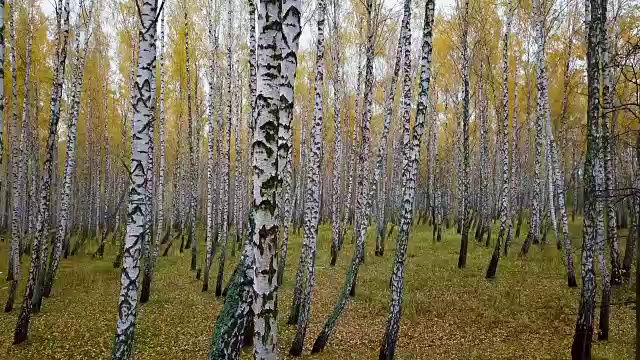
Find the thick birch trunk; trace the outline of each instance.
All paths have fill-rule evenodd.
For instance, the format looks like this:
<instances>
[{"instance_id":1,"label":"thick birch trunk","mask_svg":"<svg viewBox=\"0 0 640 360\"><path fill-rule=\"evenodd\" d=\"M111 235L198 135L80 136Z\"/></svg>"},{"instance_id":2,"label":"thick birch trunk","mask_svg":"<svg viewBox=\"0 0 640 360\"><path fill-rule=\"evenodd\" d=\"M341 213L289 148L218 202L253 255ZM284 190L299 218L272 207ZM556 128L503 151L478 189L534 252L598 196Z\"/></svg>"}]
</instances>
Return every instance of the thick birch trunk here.
<instances>
[{"instance_id":1,"label":"thick birch trunk","mask_svg":"<svg viewBox=\"0 0 640 360\"><path fill-rule=\"evenodd\" d=\"M281 3L276 0L260 0L258 12L258 43L257 74L256 123L253 141L253 197L251 233L253 240L252 252L255 264L253 269L254 273L252 310L254 314L254 359L277 359L276 341L277 333L277 281L276 277L277 261L276 252L278 227L276 197L279 178L277 156L278 111L280 107L278 79L280 78L280 69L281 55L278 44L278 38L281 34L282 28L280 19Z\"/></svg>"}]
</instances>

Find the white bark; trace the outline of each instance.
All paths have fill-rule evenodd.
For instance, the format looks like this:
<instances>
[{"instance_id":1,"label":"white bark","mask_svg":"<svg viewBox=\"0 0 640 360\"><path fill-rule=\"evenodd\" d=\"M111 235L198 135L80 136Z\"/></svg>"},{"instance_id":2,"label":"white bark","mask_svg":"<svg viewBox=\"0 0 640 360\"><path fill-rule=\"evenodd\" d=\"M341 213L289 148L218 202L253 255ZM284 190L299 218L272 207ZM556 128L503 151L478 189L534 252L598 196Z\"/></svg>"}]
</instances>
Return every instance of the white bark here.
<instances>
[{"instance_id":1,"label":"white bark","mask_svg":"<svg viewBox=\"0 0 640 360\"><path fill-rule=\"evenodd\" d=\"M146 193L145 185L149 154L149 123L152 119L153 104L150 81L154 79L153 71L155 67L156 53L156 24L154 20L157 12L157 1L149 1L141 4L141 16L142 28L139 32L139 47L136 80L136 97L133 106L134 113L132 123L133 131L131 143L131 152L129 198L126 235L125 239L121 280L115 341L113 352L113 359L128 359L132 357L133 342L135 335L135 323L137 312L138 280L140 273L140 253L145 231L145 215L147 210Z\"/></svg>"},{"instance_id":2,"label":"white bark","mask_svg":"<svg viewBox=\"0 0 640 360\"><path fill-rule=\"evenodd\" d=\"M254 270L253 292L254 334L254 359L277 359L276 345L277 331L277 283L276 278L277 260L276 253L278 228L276 198L278 178L277 154L278 111L280 106L278 82L281 56L278 45L278 38L281 34L280 5L279 0L261 0L258 9L258 41L257 76L256 123L253 140L253 201L252 212L253 222L252 226Z\"/></svg>"},{"instance_id":3,"label":"white bark","mask_svg":"<svg viewBox=\"0 0 640 360\"><path fill-rule=\"evenodd\" d=\"M300 18L302 13L301 0L283 0L282 5L282 35L279 42L279 47L282 57L279 92L281 102L279 112L278 135L278 172L282 180L278 199L281 218L282 232L282 238L278 276L278 284L281 284L284 273L288 244L289 233L292 217L291 191L292 169L292 132L291 125L293 117L294 103L294 88L297 65L297 55L301 30Z\"/></svg>"},{"instance_id":4,"label":"white bark","mask_svg":"<svg viewBox=\"0 0 640 360\"><path fill-rule=\"evenodd\" d=\"M84 68L85 64L89 38L89 32L88 25L91 18L93 6L93 0L88 10L88 17L84 24L78 23L75 38L75 55L72 67L72 74L73 82L71 92L70 114L67 129L67 138L64 175L62 187L60 212L58 218L58 223L50 268L47 275L43 292L45 296L48 296L57 272L64 244L66 240L69 228L70 222L69 216L71 208L71 195L75 170L76 154L77 124L80 112L80 103L82 95L83 82L84 78ZM80 46L81 28L83 24L85 28L85 32L81 49Z\"/></svg>"},{"instance_id":5,"label":"white bark","mask_svg":"<svg viewBox=\"0 0 640 360\"><path fill-rule=\"evenodd\" d=\"M428 0L425 5L425 16L423 30L422 52L420 62L420 88L418 97L416 118L412 133L410 136L410 99L411 89L410 58L409 54L410 40L406 39L404 44L407 51L405 55L403 90L404 94L403 115L403 132L402 136L403 148L402 175L403 195L401 221L396 248L396 254L390 281L391 287L391 303L385 333L379 355L380 359L394 359L397 339L399 331L402 308L402 298L404 283L404 268L411 225L413 221L413 212L417 178L417 170L419 166L419 157L421 137L424 129L428 103L428 94L431 77L431 61L433 32L432 31L435 4L433 0ZM405 6L409 6L409 1L405 1ZM411 33L407 31L407 39Z\"/></svg>"}]
</instances>

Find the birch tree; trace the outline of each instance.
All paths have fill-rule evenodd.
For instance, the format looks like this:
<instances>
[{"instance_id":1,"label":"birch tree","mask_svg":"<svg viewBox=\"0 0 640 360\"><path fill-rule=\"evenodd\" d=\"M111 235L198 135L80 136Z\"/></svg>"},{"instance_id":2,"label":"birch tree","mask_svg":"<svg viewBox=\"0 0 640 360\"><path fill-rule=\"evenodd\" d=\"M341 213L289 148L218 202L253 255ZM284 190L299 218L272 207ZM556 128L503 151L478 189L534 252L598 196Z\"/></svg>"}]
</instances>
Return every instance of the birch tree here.
<instances>
[{"instance_id":1,"label":"birch tree","mask_svg":"<svg viewBox=\"0 0 640 360\"><path fill-rule=\"evenodd\" d=\"M520 251L520 256L527 256L531 243L536 244L540 242L540 221L541 213L540 209L541 197L541 184L542 150L545 133L543 129L543 123L545 115L545 94L547 93L546 82L544 46L544 10L542 6L541 0L536 0L533 5L534 14L533 19L535 35L535 52L534 56L536 76L536 90L538 95L537 100L535 124L535 162L533 180L533 193L531 199L531 207L532 211L530 227L527 235Z\"/></svg>"},{"instance_id":2,"label":"birch tree","mask_svg":"<svg viewBox=\"0 0 640 360\"><path fill-rule=\"evenodd\" d=\"M152 257L153 265L152 269L154 270L157 263L159 248L165 230L164 207L166 159L165 152L166 145L165 142L165 81L164 60L165 46L165 11L162 7L160 17L160 35L159 68L160 83L159 104L159 140L160 148L159 153L160 157L159 162L159 179L157 191L157 223L156 238Z\"/></svg>"},{"instance_id":3,"label":"birch tree","mask_svg":"<svg viewBox=\"0 0 640 360\"><path fill-rule=\"evenodd\" d=\"M280 102L278 130L278 170L282 180L282 184L279 190L279 205L281 217L282 235L278 273L278 285L282 284L284 274L290 229L292 218L291 184L292 178L292 156L293 152L291 123L293 118L294 102L294 88L297 65L297 56L301 31L301 16L302 12L300 0L282 0L282 37L278 47L282 57L280 80Z\"/></svg>"},{"instance_id":4,"label":"birch tree","mask_svg":"<svg viewBox=\"0 0 640 360\"><path fill-rule=\"evenodd\" d=\"M462 166L461 195L461 216L461 244L458 264L458 268L462 268L466 267L466 263L468 244L468 236L470 224L470 216L471 214L469 200L470 181L469 176L469 100L470 93L469 78L469 67L470 67L468 43L469 23L469 0L465 0L464 3L462 18L462 67L463 87L462 110L462 152L463 162Z\"/></svg>"},{"instance_id":5,"label":"birch tree","mask_svg":"<svg viewBox=\"0 0 640 360\"><path fill-rule=\"evenodd\" d=\"M152 121L154 103L151 82L155 80L154 74L156 55L156 21L157 5L156 0L143 2L140 8L141 20L141 27L139 31L139 46L137 60L136 88L132 126L130 173L129 198L127 222L121 279L121 286L118 305L118 316L116 324L116 332L112 359L130 359L132 355L133 343L135 336L135 324L137 313L138 283L140 272L140 259L141 247L145 234L145 215L147 211L146 186L148 168L149 134L149 122Z\"/></svg>"},{"instance_id":6,"label":"birch tree","mask_svg":"<svg viewBox=\"0 0 640 360\"><path fill-rule=\"evenodd\" d=\"M11 151L12 167L13 171L12 192L11 240L7 280L11 282L9 286L8 297L4 310L6 312L12 311L18 284L20 277L21 232L19 223L21 218L20 195L21 183L23 180L23 164L20 160L22 150L20 146L18 135L20 131L17 110L18 105L16 57L15 7L15 0L10 0L8 15L9 19L10 45L10 68L12 85L11 102L11 106L12 112L11 117L12 121L11 142L12 146Z\"/></svg>"},{"instance_id":7,"label":"birch tree","mask_svg":"<svg viewBox=\"0 0 640 360\"><path fill-rule=\"evenodd\" d=\"M307 182L305 206L303 247L307 249L301 251L300 267L306 267L305 277L306 281L304 294L301 300L301 308L297 323L297 330L289 354L293 356L299 356L302 352L310 312L312 292L315 280L315 267L316 247L320 206L320 166L323 118L323 103L322 94L324 78L324 44L325 40L324 31L326 6L324 0L318 0L317 5L316 71L315 80L315 101L313 121L311 135L311 143L307 169Z\"/></svg>"},{"instance_id":8,"label":"birch tree","mask_svg":"<svg viewBox=\"0 0 640 360\"><path fill-rule=\"evenodd\" d=\"M399 331L402 308L402 299L404 283L404 271L410 228L413 221L413 213L416 184L417 170L419 166L419 155L421 138L425 124L428 102L428 94L431 77L431 62L435 0L428 0L425 4L425 16L423 28L422 54L420 61L420 88L418 97L416 118L412 133L410 136L410 83L410 59L405 61L405 80L403 84L404 90L402 146L404 150L402 166L403 203L400 227L396 248L396 255L390 280L391 286L391 303L384 337L380 348L379 359L394 359L397 340ZM410 42L405 41L405 48L408 54L410 47Z\"/></svg>"},{"instance_id":9,"label":"birch tree","mask_svg":"<svg viewBox=\"0 0 640 360\"><path fill-rule=\"evenodd\" d=\"M602 76L601 80L602 86L602 109L601 113L602 135L602 148L604 183L604 203L607 213L607 241L610 247L611 261L611 283L618 286L622 281L621 268L616 216L615 203L612 199L612 193L615 189L614 174L614 163L612 157L615 153L615 148L614 144L616 135L613 131L613 118L610 111L613 107L613 98L615 91L615 84L612 84L611 68L609 58L609 51L610 43L608 30L613 24L608 20L607 7L607 0L601 0L600 16L601 17L598 44L600 52L600 64ZM608 334L600 334L605 341L607 338Z\"/></svg>"},{"instance_id":10,"label":"birch tree","mask_svg":"<svg viewBox=\"0 0 640 360\"><path fill-rule=\"evenodd\" d=\"M66 241L70 223L69 217L71 209L71 193L73 186L76 158L77 125L80 112L80 106L81 102L85 67L89 38L89 25L93 8L93 0L89 6L87 18L82 23L79 16L75 37L74 46L74 57L71 71L73 82L71 86L70 114L67 129L67 138L64 175L62 186L61 204L55 238L52 250L51 258L42 291L45 297L49 296L57 273L64 244ZM82 48L80 48L81 31L84 26L84 34ZM84 2L81 2L80 8L83 7Z\"/></svg>"},{"instance_id":11,"label":"birch tree","mask_svg":"<svg viewBox=\"0 0 640 360\"><path fill-rule=\"evenodd\" d=\"M227 118L224 124L224 134L219 134L219 136L223 136L225 143L222 155L226 159L223 159L221 192L222 218L220 241L220 254L215 293L216 297L222 294L224 267L226 259L226 249L228 237L229 223L230 214L228 195L230 187L230 149L231 133L232 111L232 104L233 98L232 93L233 73L232 69L233 55L232 24L232 0L229 0L227 12L227 53L228 57L227 72L227 93L230 95L227 100Z\"/></svg>"},{"instance_id":12,"label":"birch tree","mask_svg":"<svg viewBox=\"0 0 640 360\"><path fill-rule=\"evenodd\" d=\"M316 339L312 349L312 354L322 351L326 345L337 324L337 321L347 305L349 296L353 293L358 271L363 259L364 244L366 229L366 221L363 221L363 227L357 227L357 219L354 223L354 235L356 242L352 259L346 275L345 282L337 300L334 308L328 317L323 329ZM369 149L373 82L373 58L374 34L372 14L373 10L373 0L367 0L365 5L367 13L367 38L366 53L364 113L362 120L362 142L357 163L366 168L367 159L369 155ZM369 192L364 175L368 172L364 169L360 174L357 185L358 193L355 212L356 216L361 219L368 218L366 205ZM407 12L410 8L405 7L405 16L410 16Z\"/></svg>"},{"instance_id":13,"label":"birch tree","mask_svg":"<svg viewBox=\"0 0 640 360\"><path fill-rule=\"evenodd\" d=\"M63 90L65 66L67 51L67 43L69 31L69 1L65 0L64 4L59 4L62 11L61 27L57 34L56 55L56 61L53 78L53 85L50 104L50 115L48 136L38 202L38 213L35 238L33 242L30 267L28 280L14 335L14 344L23 343L27 338L33 302L39 303L42 283L42 274L46 265L49 227L49 215L51 196L51 180L53 172L53 159L57 141L56 137L58 124L60 117L60 104ZM31 34L28 35L25 85L29 82L31 43ZM28 108L29 100L28 86L25 86L25 103L24 108ZM23 128L27 122L26 114L23 119ZM29 3L30 13L32 7Z\"/></svg>"},{"instance_id":14,"label":"birch tree","mask_svg":"<svg viewBox=\"0 0 640 360\"><path fill-rule=\"evenodd\" d=\"M331 53L333 66L332 82L333 94L334 130L335 136L333 156L331 211L332 233L331 256L330 266L335 266L340 245L342 244L341 203L340 199L341 193L341 180L343 156L341 108L343 96L343 76L341 70L340 13L340 0L332 0L333 12L333 45L331 49Z\"/></svg>"},{"instance_id":15,"label":"birch tree","mask_svg":"<svg viewBox=\"0 0 640 360\"><path fill-rule=\"evenodd\" d=\"M502 125L501 129L502 133L501 140L501 155L503 163L502 176L502 185L500 205L500 227L498 235L486 275L487 279L494 278L500 256L501 244L506 240L508 228L512 227L508 223L511 219L509 212L510 207L509 203L510 199L509 189L509 102L508 79L508 61L509 39L514 9L512 8L511 1L508 0L506 9L508 13L502 41L502 70L503 74Z\"/></svg>"},{"instance_id":16,"label":"birch tree","mask_svg":"<svg viewBox=\"0 0 640 360\"><path fill-rule=\"evenodd\" d=\"M207 135L208 140L207 151L207 200L206 211L207 215L206 226L206 235L205 264L202 291L208 291L209 281L209 274L213 256L214 238L214 216L213 212L214 208L213 202L214 192L214 156L215 150L214 127L214 94L215 88L214 83L215 51L217 44L217 38L214 34L214 24L213 26L214 10L213 1L209 1L208 10L209 10L208 23L208 28L209 44L211 52L208 58L208 80L209 84L208 103L208 112Z\"/></svg>"},{"instance_id":17,"label":"birch tree","mask_svg":"<svg viewBox=\"0 0 640 360\"><path fill-rule=\"evenodd\" d=\"M376 190L376 204L377 210L376 219L377 223L376 232L376 256L384 256L384 243L386 235L386 220L385 207L386 203L385 174L385 167L387 152L388 137L395 101L395 96L397 89L396 85L403 57L403 51L404 31L407 31L408 25L404 23L411 19L403 16L398 42L396 49L395 62L390 83L386 93L384 113L384 121L382 133L379 145L374 174L374 178L372 188Z\"/></svg>"},{"instance_id":18,"label":"birch tree","mask_svg":"<svg viewBox=\"0 0 640 360\"><path fill-rule=\"evenodd\" d=\"M278 39L282 31L280 16L281 5L279 0L261 0L258 9L258 31L257 74L255 126L253 141L253 196L251 233L253 244L252 248L254 265L253 299L252 308L254 315L254 358L259 359L276 359L277 313L277 283L276 275L277 263L276 252L278 228L276 198L278 180L277 157L277 137L279 118L277 114L280 108L279 87L281 53L279 49Z\"/></svg>"},{"instance_id":19,"label":"birch tree","mask_svg":"<svg viewBox=\"0 0 640 360\"><path fill-rule=\"evenodd\" d=\"M600 150L598 140L598 121L600 117L599 100L600 96L598 40L599 21L599 0L587 0L585 4L585 17L587 61L588 104L587 113L587 148L583 174L584 194L584 214L581 271L582 285L579 305L571 353L573 359L590 359L592 343L595 312L596 290L594 262L594 252L598 235L596 227L597 199L596 200L597 187L596 178L598 154Z\"/></svg>"}]
</instances>

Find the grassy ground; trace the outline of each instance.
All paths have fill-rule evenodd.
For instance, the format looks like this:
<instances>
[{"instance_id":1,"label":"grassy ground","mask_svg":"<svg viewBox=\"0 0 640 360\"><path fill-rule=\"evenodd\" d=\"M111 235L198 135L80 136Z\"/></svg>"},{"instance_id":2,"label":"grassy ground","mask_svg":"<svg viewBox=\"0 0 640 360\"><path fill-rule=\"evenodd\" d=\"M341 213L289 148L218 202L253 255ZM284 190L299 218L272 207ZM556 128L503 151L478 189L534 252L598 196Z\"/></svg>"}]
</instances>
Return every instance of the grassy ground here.
<instances>
[{"instance_id":1,"label":"grassy ground","mask_svg":"<svg viewBox=\"0 0 640 360\"><path fill-rule=\"evenodd\" d=\"M552 243L543 246L533 246L527 259L518 259L517 255L522 239L516 241L509 256L500 260L497 278L490 282L483 278L492 251L474 242L470 245L467 269L456 269L460 237L452 230L445 231L443 243L432 243L430 227L415 226L410 241L406 274L403 317L397 354L397 359L569 359L580 289L568 289L561 256ZM19 304L11 314L0 314L0 359L109 359L114 334L120 271L111 267L116 249L109 245L104 260L90 260L95 243L87 243L85 254L62 262L60 274L50 299L45 299L42 312L32 318L28 342L18 346L11 345ZM335 269L329 266L330 228L322 225L319 236L316 280L310 322L304 356L311 359L376 359L388 310L388 281L394 254L394 241L388 241L384 259L374 256L373 232L369 232L365 263L360 271L357 296L351 300L326 350L320 355L307 355L336 299L342 285L353 247L349 235ZM189 269L190 251L179 254L175 245L169 257L161 257L149 302L139 308L135 349L135 359L204 359L208 352L213 325L222 300L214 297L216 262L212 268L212 282L208 293L201 293L201 284ZM594 359L632 359L634 344L634 308L621 303L633 298L633 288L614 289L609 343L594 342ZM284 286L279 293L279 342L282 355L287 353L295 331L294 327L286 325L300 249L300 237L295 236L290 247ZM571 228L577 268L580 262L580 223ZM9 244L0 242L0 264L5 264ZM237 259L237 254L226 266L225 281L230 276ZM0 284L0 301L6 301L7 283ZM28 272L28 259L24 256L22 266L23 280Z\"/></svg>"}]
</instances>

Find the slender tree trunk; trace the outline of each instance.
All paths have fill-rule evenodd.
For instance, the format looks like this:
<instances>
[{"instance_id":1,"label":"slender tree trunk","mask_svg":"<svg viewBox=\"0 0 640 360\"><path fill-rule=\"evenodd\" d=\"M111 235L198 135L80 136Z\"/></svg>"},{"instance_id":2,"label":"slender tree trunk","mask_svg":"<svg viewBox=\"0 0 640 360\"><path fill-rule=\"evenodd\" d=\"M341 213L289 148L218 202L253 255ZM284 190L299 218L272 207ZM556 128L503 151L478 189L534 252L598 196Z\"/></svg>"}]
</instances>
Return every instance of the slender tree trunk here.
<instances>
[{"instance_id":1,"label":"slender tree trunk","mask_svg":"<svg viewBox=\"0 0 640 360\"><path fill-rule=\"evenodd\" d=\"M599 107L599 60L597 43L598 39L599 0L590 0L585 2L586 14L585 23L587 30L586 38L587 46L587 71L588 93L587 126L587 148L584 169L584 215L583 238L581 269L582 285L580 302L572 348L572 359L590 359L592 341L596 294L595 273L593 261L594 257L594 251L598 235L596 227L597 200L596 199L597 185L595 177L597 169L597 159L599 151L598 131Z\"/></svg>"},{"instance_id":2,"label":"slender tree trunk","mask_svg":"<svg viewBox=\"0 0 640 360\"><path fill-rule=\"evenodd\" d=\"M165 175L166 166L165 151L165 106L164 101L165 93L164 70L164 59L165 45L164 41L165 31L165 13L163 7L160 19L160 42L159 63L160 73L159 116L159 137L160 151L159 170L157 194L157 217L156 240L152 256L153 264L153 268L154 273L157 263L160 243L165 230L164 207Z\"/></svg>"},{"instance_id":3,"label":"slender tree trunk","mask_svg":"<svg viewBox=\"0 0 640 360\"><path fill-rule=\"evenodd\" d=\"M280 80L280 102L278 132L278 171L282 179L282 183L279 192L279 206L281 216L282 236L278 273L278 285L282 284L284 274L290 229L292 218L291 186L292 176L292 132L291 125L293 117L294 103L294 89L297 64L297 55L301 30L300 18L302 13L301 0L283 0L282 5L282 38L279 42L279 47L282 57Z\"/></svg>"},{"instance_id":4,"label":"slender tree trunk","mask_svg":"<svg viewBox=\"0 0 640 360\"><path fill-rule=\"evenodd\" d=\"M153 105L151 87L150 83L155 80L154 74L156 55L156 21L157 5L156 0L142 3L140 10L142 27L139 31L139 46L136 82L137 93L133 108L134 112L132 125L133 129L131 144L131 150L129 198L127 228L126 232L118 309L118 317L116 325L116 333L112 359L130 359L132 355L133 345L135 334L135 322L137 313L138 281L140 273L140 252L145 233L145 216L147 209L145 181L148 170L148 152L150 147L149 124L153 117Z\"/></svg>"},{"instance_id":5,"label":"slender tree trunk","mask_svg":"<svg viewBox=\"0 0 640 360\"><path fill-rule=\"evenodd\" d=\"M306 265L306 282L304 294L301 300L301 308L297 324L297 330L289 354L293 356L301 356L309 318L312 292L315 280L315 267L316 247L320 209L320 178L323 114L322 94L324 78L324 46L325 39L324 32L326 4L324 0L317 0L317 32L316 57L315 101L311 140L310 155L308 160L307 173L308 186L306 190L304 236L304 245L308 248L305 252L308 259L301 259L300 266ZM287 23L283 21L283 30L284 30Z\"/></svg>"},{"instance_id":6,"label":"slender tree trunk","mask_svg":"<svg viewBox=\"0 0 640 360\"><path fill-rule=\"evenodd\" d=\"M372 191L376 191L377 197L376 206L378 209L376 219L377 224L376 233L376 250L375 254L382 257L384 253L384 236L386 228L385 202L386 196L384 187L385 177L385 167L389 129L393 114L393 108L395 103L396 85L403 57L403 49L404 33L407 28L406 22L410 19L403 16L402 24L396 49L396 56L390 84L387 90L385 101L383 130L379 144L372 187Z\"/></svg>"},{"instance_id":7,"label":"slender tree trunk","mask_svg":"<svg viewBox=\"0 0 640 360\"><path fill-rule=\"evenodd\" d=\"M613 131L613 119L610 114L613 107L612 97L615 90L611 83L611 71L609 61L609 46L608 27L613 25L607 20L607 0L601 0L600 5L601 6L600 13L601 19L600 24L599 43L602 78L602 105L603 109L601 112L602 136L602 146L604 173L604 205L607 212L607 240L610 249L611 267L611 283L615 286L621 284L622 279L621 272L620 255L617 228L617 223L615 207L616 205L612 194L616 186L613 175L614 171L614 159L612 159L614 152L614 140L616 135Z\"/></svg>"},{"instance_id":8,"label":"slender tree trunk","mask_svg":"<svg viewBox=\"0 0 640 360\"><path fill-rule=\"evenodd\" d=\"M370 129L372 113L373 65L374 33L372 16L373 8L373 0L367 0L366 4L367 16L367 37L365 77L364 115L362 121L362 142L357 163L364 169L359 174L357 188L359 193L357 199L355 213L361 222L362 226L353 225L358 231L354 235L356 242L353 256L344 284L332 313L328 317L322 331L316 339L312 349L312 354L322 351L326 345L330 336L333 332L340 316L346 306L349 296L353 296L356 279L360 264L363 262L365 233L367 228L368 208L367 209L369 191L366 183L367 161L369 154ZM354 223L358 222L357 218Z\"/></svg>"},{"instance_id":9,"label":"slender tree trunk","mask_svg":"<svg viewBox=\"0 0 640 360\"><path fill-rule=\"evenodd\" d=\"M462 42L462 61L463 89L462 112L462 155L463 159L462 170L462 189L461 200L462 204L461 211L461 225L462 229L461 238L461 244L458 264L458 268L465 268L466 264L468 243L468 235L469 231L471 214L469 200L470 185L469 172L469 100L470 93L469 78L469 73L470 63L468 51L469 13L469 0L465 0L463 9Z\"/></svg>"},{"instance_id":10,"label":"slender tree trunk","mask_svg":"<svg viewBox=\"0 0 640 360\"><path fill-rule=\"evenodd\" d=\"M544 16L542 7L540 0L536 0L534 7L536 50L535 56L536 70L537 107L535 123L536 139L536 145L535 150L536 154L533 180L534 184L533 189L533 195L531 199L531 205L532 211L530 228L526 238L521 248L519 256L527 256L531 243L538 244L540 240L540 219L541 213L540 209L541 197L541 179L542 157L542 151L544 136L543 122L545 116L544 95L546 92L545 74L544 39Z\"/></svg>"},{"instance_id":11,"label":"slender tree trunk","mask_svg":"<svg viewBox=\"0 0 640 360\"><path fill-rule=\"evenodd\" d=\"M21 185L24 176L23 164L20 160L22 150L19 141L18 135L20 131L18 120L17 107L18 109L16 54L15 11L15 0L10 0L9 5L10 56L10 67L12 82L12 95L11 99L12 119L11 143L12 143L11 155L13 172L12 189L11 243L10 250L7 281L11 282L9 286L8 297L4 310L6 312L10 312L13 308L17 287L20 277L21 232L19 222L21 218L20 193Z\"/></svg>"},{"instance_id":12,"label":"slender tree trunk","mask_svg":"<svg viewBox=\"0 0 640 360\"><path fill-rule=\"evenodd\" d=\"M80 29L81 23L77 25L75 44L75 53L74 62L72 66L72 74L73 80L71 96L70 114L67 131L67 138L64 175L62 189L60 214L58 218L58 223L55 240L52 250L51 259L43 288L43 296L49 297L57 272L64 243L68 242L68 237L70 221L69 217L71 208L71 194L75 170L76 150L77 124L80 112L80 108L84 75L84 68L88 46L89 37L88 34L88 25L91 18L93 6L93 1L90 6L87 20L85 23L85 34L81 50L80 45Z\"/></svg>"},{"instance_id":13,"label":"slender tree trunk","mask_svg":"<svg viewBox=\"0 0 640 360\"><path fill-rule=\"evenodd\" d=\"M56 49L56 59L57 63L54 72L53 88L51 97L49 130L40 190L36 232L33 244L29 277L16 327L14 334L14 344L19 344L27 339L31 312L34 298L39 303L43 278L44 266L46 265L49 223L49 215L51 196L51 180L53 172L53 159L56 148L56 139L58 123L60 118L60 105L63 88L68 36L69 32L69 2L66 0L62 7L64 19L60 32L56 34L58 38ZM29 30L27 49L27 55L25 85L29 82L31 43L31 35ZM25 109L29 103L28 86L25 86ZM23 124L28 124L27 117L23 116ZM29 4L29 11L31 16L31 4Z\"/></svg>"},{"instance_id":14,"label":"slender tree trunk","mask_svg":"<svg viewBox=\"0 0 640 360\"><path fill-rule=\"evenodd\" d=\"M219 265L217 277L215 295L219 297L222 293L224 266L226 259L226 250L228 235L230 214L228 193L230 188L230 147L231 133L232 111L232 83L233 74L232 67L233 57L232 53L233 49L232 30L232 2L229 0L228 7L228 21L227 25L228 29L227 37L228 45L227 50L228 54L227 85L227 91L230 95L228 99L227 108L227 120L224 126L224 136L225 146L223 152L223 156L227 158L223 160L222 173L222 193L225 197L221 199L222 205L222 230L220 239L221 243L220 252Z\"/></svg>"},{"instance_id":15,"label":"slender tree trunk","mask_svg":"<svg viewBox=\"0 0 640 360\"><path fill-rule=\"evenodd\" d=\"M508 59L509 39L513 15L512 2L508 0L507 5L507 19L502 41L502 69L503 75L502 124L501 128L502 134L500 138L501 142L501 154L503 166L502 173L502 184L500 204L500 226L498 235L486 275L487 280L495 277L500 256L501 246L503 241L506 243L507 232L510 228L510 224L507 223L511 221L510 211L509 174L509 102L508 79Z\"/></svg>"},{"instance_id":16,"label":"slender tree trunk","mask_svg":"<svg viewBox=\"0 0 640 360\"><path fill-rule=\"evenodd\" d=\"M203 280L202 291L208 291L210 271L212 260L214 255L213 252L215 238L214 231L214 207L213 200L215 188L214 185L214 168L215 164L214 159L215 148L214 127L214 94L215 90L214 81L215 55L217 47L217 33L214 34L213 16L215 9L214 10L213 1L209 1L208 31L209 43L212 52L208 58L208 79L209 85L208 104L207 155L207 200L206 211L207 215L206 226L206 240L205 259L204 276Z\"/></svg>"},{"instance_id":17,"label":"slender tree trunk","mask_svg":"<svg viewBox=\"0 0 640 360\"><path fill-rule=\"evenodd\" d=\"M403 117L403 142L404 154L402 175L403 193L403 205L400 226L396 248L396 255L391 277L391 304L384 337L380 349L379 360L388 360L395 359L395 350L399 331L402 308L402 299L404 280L404 269L410 229L413 221L413 204L415 196L417 171L419 167L419 159L420 143L424 127L428 103L428 94L430 82L430 72L432 47L434 12L435 5L433 0L427 0L425 7L425 17L423 31L422 53L420 61L420 90L418 98L416 117L412 137L410 141L410 88L411 80L409 72L410 66L410 58L406 59L410 52L410 40L405 40L405 47L407 54L405 58L405 77L403 85L404 98ZM407 0L405 6L410 5Z\"/></svg>"},{"instance_id":18,"label":"slender tree trunk","mask_svg":"<svg viewBox=\"0 0 640 360\"><path fill-rule=\"evenodd\" d=\"M330 265L335 266L342 241L341 206L341 179L343 156L342 140L341 103L344 95L342 87L343 83L341 68L341 63L340 20L340 6L341 0L333 0L333 26L334 36L332 50L333 74L332 78L334 99L334 134L335 138L333 156L332 192L331 203L332 234L331 255L331 260Z\"/></svg>"}]
</instances>

